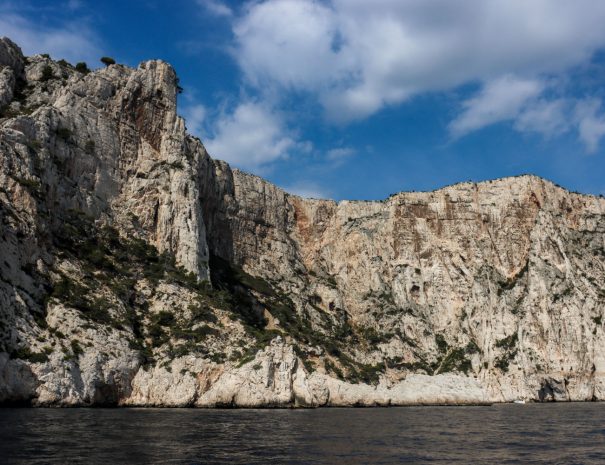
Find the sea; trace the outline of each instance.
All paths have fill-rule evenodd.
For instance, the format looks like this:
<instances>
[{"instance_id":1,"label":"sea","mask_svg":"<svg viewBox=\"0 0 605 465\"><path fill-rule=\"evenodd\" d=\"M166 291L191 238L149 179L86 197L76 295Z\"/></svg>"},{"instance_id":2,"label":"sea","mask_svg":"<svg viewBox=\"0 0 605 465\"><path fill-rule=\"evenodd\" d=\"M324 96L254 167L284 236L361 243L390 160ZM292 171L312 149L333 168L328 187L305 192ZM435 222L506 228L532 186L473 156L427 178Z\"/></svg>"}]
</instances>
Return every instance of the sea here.
<instances>
[{"instance_id":1,"label":"sea","mask_svg":"<svg viewBox=\"0 0 605 465\"><path fill-rule=\"evenodd\" d=\"M605 403L553 403L549 404L496 404L492 406L289 409L221 409L45 408L0 408L0 464L226 464L230 465L303 464L355 465L362 464L605 464Z\"/></svg>"}]
</instances>

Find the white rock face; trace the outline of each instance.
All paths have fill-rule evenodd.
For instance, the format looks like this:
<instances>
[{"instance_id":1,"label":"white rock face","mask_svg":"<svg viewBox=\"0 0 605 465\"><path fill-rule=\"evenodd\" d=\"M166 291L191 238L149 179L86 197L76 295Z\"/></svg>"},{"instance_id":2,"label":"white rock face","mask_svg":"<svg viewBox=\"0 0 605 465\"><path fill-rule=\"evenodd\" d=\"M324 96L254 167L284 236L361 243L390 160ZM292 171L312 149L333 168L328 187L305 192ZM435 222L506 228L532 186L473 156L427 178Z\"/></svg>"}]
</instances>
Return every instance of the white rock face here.
<instances>
[{"instance_id":1,"label":"white rock face","mask_svg":"<svg viewBox=\"0 0 605 465\"><path fill-rule=\"evenodd\" d=\"M476 184L460 184L429 193L400 193L383 202L339 202L301 199L287 194L259 178L233 170L224 223L234 226L228 235L234 240L227 248L213 243L214 231L209 229L210 248L244 266L249 272L280 283L282 289L295 289L293 298L311 314L342 308L347 321L358 328L370 327L388 335L372 352L351 350L356 357L373 362L398 356L407 364L435 358L436 334L445 340L450 350L474 345L467 358L472 370L494 401L548 398L583 400L599 398L602 370L604 281L605 199L573 194L539 178L526 176ZM310 295L319 296L319 310L307 300Z\"/></svg>"},{"instance_id":2,"label":"white rock face","mask_svg":"<svg viewBox=\"0 0 605 465\"><path fill-rule=\"evenodd\" d=\"M247 407L442 404L461 404L527 400L600 400L605 398L605 199L572 193L538 177L524 176L476 184L464 183L425 193L399 193L382 202L339 202L303 199L209 157L200 141L190 136L176 110L177 79L173 69L163 61L146 61L134 69L116 64L88 74L41 56L24 58L17 46L5 38L0 43L0 402L30 402L36 405L238 406Z\"/></svg>"},{"instance_id":3,"label":"white rock face","mask_svg":"<svg viewBox=\"0 0 605 465\"><path fill-rule=\"evenodd\" d=\"M159 368L147 371L141 370L133 380L132 395L123 401L123 405L164 406L182 407L186 406L207 407L221 406L260 407L300 406L305 407L336 406L374 406L432 404L479 404L489 402L488 394L476 380L464 376L452 375L410 375L404 380L390 387L384 385L372 386L363 384L355 385L337 380L319 373L308 374L297 359L292 346L287 345L278 337L264 350L257 353L255 359L240 367L229 366L223 367L205 363L191 357L174 360L169 369Z\"/></svg>"}]
</instances>

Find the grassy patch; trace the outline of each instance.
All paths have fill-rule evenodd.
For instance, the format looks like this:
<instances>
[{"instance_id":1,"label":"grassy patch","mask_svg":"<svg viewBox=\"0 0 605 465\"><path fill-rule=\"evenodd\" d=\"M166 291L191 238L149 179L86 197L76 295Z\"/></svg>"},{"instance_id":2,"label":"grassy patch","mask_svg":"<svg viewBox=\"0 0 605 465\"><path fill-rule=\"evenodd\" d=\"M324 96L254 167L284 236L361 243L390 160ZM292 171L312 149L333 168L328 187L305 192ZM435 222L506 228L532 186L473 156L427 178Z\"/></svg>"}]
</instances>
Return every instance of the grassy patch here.
<instances>
[{"instance_id":1,"label":"grassy patch","mask_svg":"<svg viewBox=\"0 0 605 465\"><path fill-rule=\"evenodd\" d=\"M503 354L497 358L494 363L494 366L504 372L508 371L510 362L516 355L518 351L516 347L518 340L518 336L516 332L515 333L496 342L495 346L503 350Z\"/></svg>"},{"instance_id":2,"label":"grassy patch","mask_svg":"<svg viewBox=\"0 0 605 465\"><path fill-rule=\"evenodd\" d=\"M32 352L28 347L23 347L15 350L9 355L13 359L17 359L26 360L32 363L46 363L49 359L48 355L45 351L40 353Z\"/></svg>"}]
</instances>

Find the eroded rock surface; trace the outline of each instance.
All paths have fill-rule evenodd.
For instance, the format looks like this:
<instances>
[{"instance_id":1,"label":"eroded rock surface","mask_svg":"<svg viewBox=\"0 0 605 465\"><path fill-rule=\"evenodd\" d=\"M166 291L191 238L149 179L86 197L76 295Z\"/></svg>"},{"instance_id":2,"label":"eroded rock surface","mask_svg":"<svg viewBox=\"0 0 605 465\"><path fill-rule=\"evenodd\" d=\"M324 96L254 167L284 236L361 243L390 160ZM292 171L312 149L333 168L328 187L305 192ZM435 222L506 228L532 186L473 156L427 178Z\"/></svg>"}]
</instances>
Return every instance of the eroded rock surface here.
<instances>
[{"instance_id":1,"label":"eroded rock surface","mask_svg":"<svg viewBox=\"0 0 605 465\"><path fill-rule=\"evenodd\" d=\"M573 193L530 175L481 183L462 183L432 192L397 194L384 201L364 202L303 199L210 157L198 139L189 136L176 110L177 77L171 66L161 61L146 61L134 69L117 64L89 73L43 56L23 57L17 45L0 38L0 401L52 405L228 406L303 406L460 404L526 400L600 400L605 398L605 345L603 319L605 296L605 199Z\"/></svg>"}]
</instances>

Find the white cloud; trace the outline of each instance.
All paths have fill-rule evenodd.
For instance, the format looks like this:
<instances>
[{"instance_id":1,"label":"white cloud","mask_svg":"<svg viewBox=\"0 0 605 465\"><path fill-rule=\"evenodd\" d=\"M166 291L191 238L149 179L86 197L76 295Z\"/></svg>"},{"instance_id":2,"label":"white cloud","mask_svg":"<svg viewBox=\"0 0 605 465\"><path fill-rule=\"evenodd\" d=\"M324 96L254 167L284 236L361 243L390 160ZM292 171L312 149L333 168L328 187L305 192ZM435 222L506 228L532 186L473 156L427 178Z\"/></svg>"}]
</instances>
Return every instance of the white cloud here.
<instances>
[{"instance_id":1,"label":"white cloud","mask_svg":"<svg viewBox=\"0 0 605 465\"><path fill-rule=\"evenodd\" d=\"M213 15L221 17L229 17L233 16L233 12L230 7L221 2L217 0L198 0L197 3L201 6L208 12Z\"/></svg>"},{"instance_id":2,"label":"white cloud","mask_svg":"<svg viewBox=\"0 0 605 465\"><path fill-rule=\"evenodd\" d=\"M200 104L191 104L183 107L181 111L182 115L186 122L187 129L190 134L200 137L202 137L204 133L204 124L206 121L206 116L207 112L205 107Z\"/></svg>"},{"instance_id":3,"label":"white cloud","mask_svg":"<svg viewBox=\"0 0 605 465\"><path fill-rule=\"evenodd\" d=\"M317 97L332 120L345 122L366 117L388 105L399 103L419 93L450 89L467 82L489 82L509 74L533 79L543 73L557 73L587 60L594 51L605 44L605 3L591 0L458 0L331 0L267 0L250 2L235 23L236 57L249 82L261 89L275 87L309 92Z\"/></svg>"},{"instance_id":4,"label":"white cloud","mask_svg":"<svg viewBox=\"0 0 605 465\"><path fill-rule=\"evenodd\" d=\"M332 10L316 1L279 0L252 4L246 11L244 17L235 24L234 32L238 42L237 58L243 70L250 81L260 86L268 82L275 83L294 89L319 89L331 80L339 78L339 69L343 68L341 55L335 51L333 46L338 30Z\"/></svg>"},{"instance_id":5,"label":"white cloud","mask_svg":"<svg viewBox=\"0 0 605 465\"><path fill-rule=\"evenodd\" d=\"M515 129L522 132L537 132L548 138L567 132L570 127L570 121L568 115L570 106L568 101L564 99L556 99L549 101L541 99L527 106L523 112L519 114L514 124Z\"/></svg>"},{"instance_id":6,"label":"white cloud","mask_svg":"<svg viewBox=\"0 0 605 465\"><path fill-rule=\"evenodd\" d=\"M326 155L328 160L335 161L341 161L355 154L357 152L353 148L349 147L342 147L340 148L335 148L328 150Z\"/></svg>"},{"instance_id":7,"label":"white cloud","mask_svg":"<svg viewBox=\"0 0 605 465\"><path fill-rule=\"evenodd\" d=\"M232 113L222 114L215 123L213 129L214 136L206 138L205 145L211 155L216 158L222 159L239 167L256 171L279 159L287 158L291 153L309 151L309 143L297 141L293 136L289 135L279 115L260 103L252 102L246 102L238 105Z\"/></svg>"},{"instance_id":8,"label":"white cloud","mask_svg":"<svg viewBox=\"0 0 605 465\"><path fill-rule=\"evenodd\" d=\"M595 99L580 101L576 106L576 115L578 127L579 138L585 144L587 152L592 153L597 151L600 141L605 135L605 114L601 111L601 102Z\"/></svg>"},{"instance_id":9,"label":"white cloud","mask_svg":"<svg viewBox=\"0 0 605 465\"><path fill-rule=\"evenodd\" d=\"M464 103L465 111L450 124L450 132L456 138L488 125L503 121L513 122L513 128L518 131L538 133L548 138L566 133L572 130L576 131L579 139L585 146L588 153L596 153L600 142L605 136L605 112L601 111L602 103L598 98L580 99L555 97L550 100L543 97L536 98L546 87L538 81L519 80L511 77L507 77L488 83L479 94Z\"/></svg>"},{"instance_id":10,"label":"white cloud","mask_svg":"<svg viewBox=\"0 0 605 465\"><path fill-rule=\"evenodd\" d=\"M355 150L353 148L347 147L343 147L345 148L338 148L330 149L327 153L327 158L330 160L339 160L345 158L346 158L355 154Z\"/></svg>"},{"instance_id":11,"label":"white cloud","mask_svg":"<svg viewBox=\"0 0 605 465\"><path fill-rule=\"evenodd\" d=\"M305 198L324 199L328 199L332 196L328 191L316 183L312 182L298 182L283 189L289 193Z\"/></svg>"},{"instance_id":12,"label":"white cloud","mask_svg":"<svg viewBox=\"0 0 605 465\"><path fill-rule=\"evenodd\" d=\"M476 130L495 123L516 118L520 113L523 107L528 101L541 93L543 89L543 83L533 79L521 79L509 75L494 80L487 83L479 94L463 103L464 111L448 126L453 137L459 137Z\"/></svg>"},{"instance_id":13,"label":"white cloud","mask_svg":"<svg viewBox=\"0 0 605 465\"><path fill-rule=\"evenodd\" d=\"M82 22L66 23L61 27L54 28L41 26L10 10L0 11L0 36L7 36L21 47L25 55L31 55L41 53L48 53L55 59L65 59L73 63L85 61L94 67L102 53L96 44L100 42L94 33Z\"/></svg>"}]
</instances>

